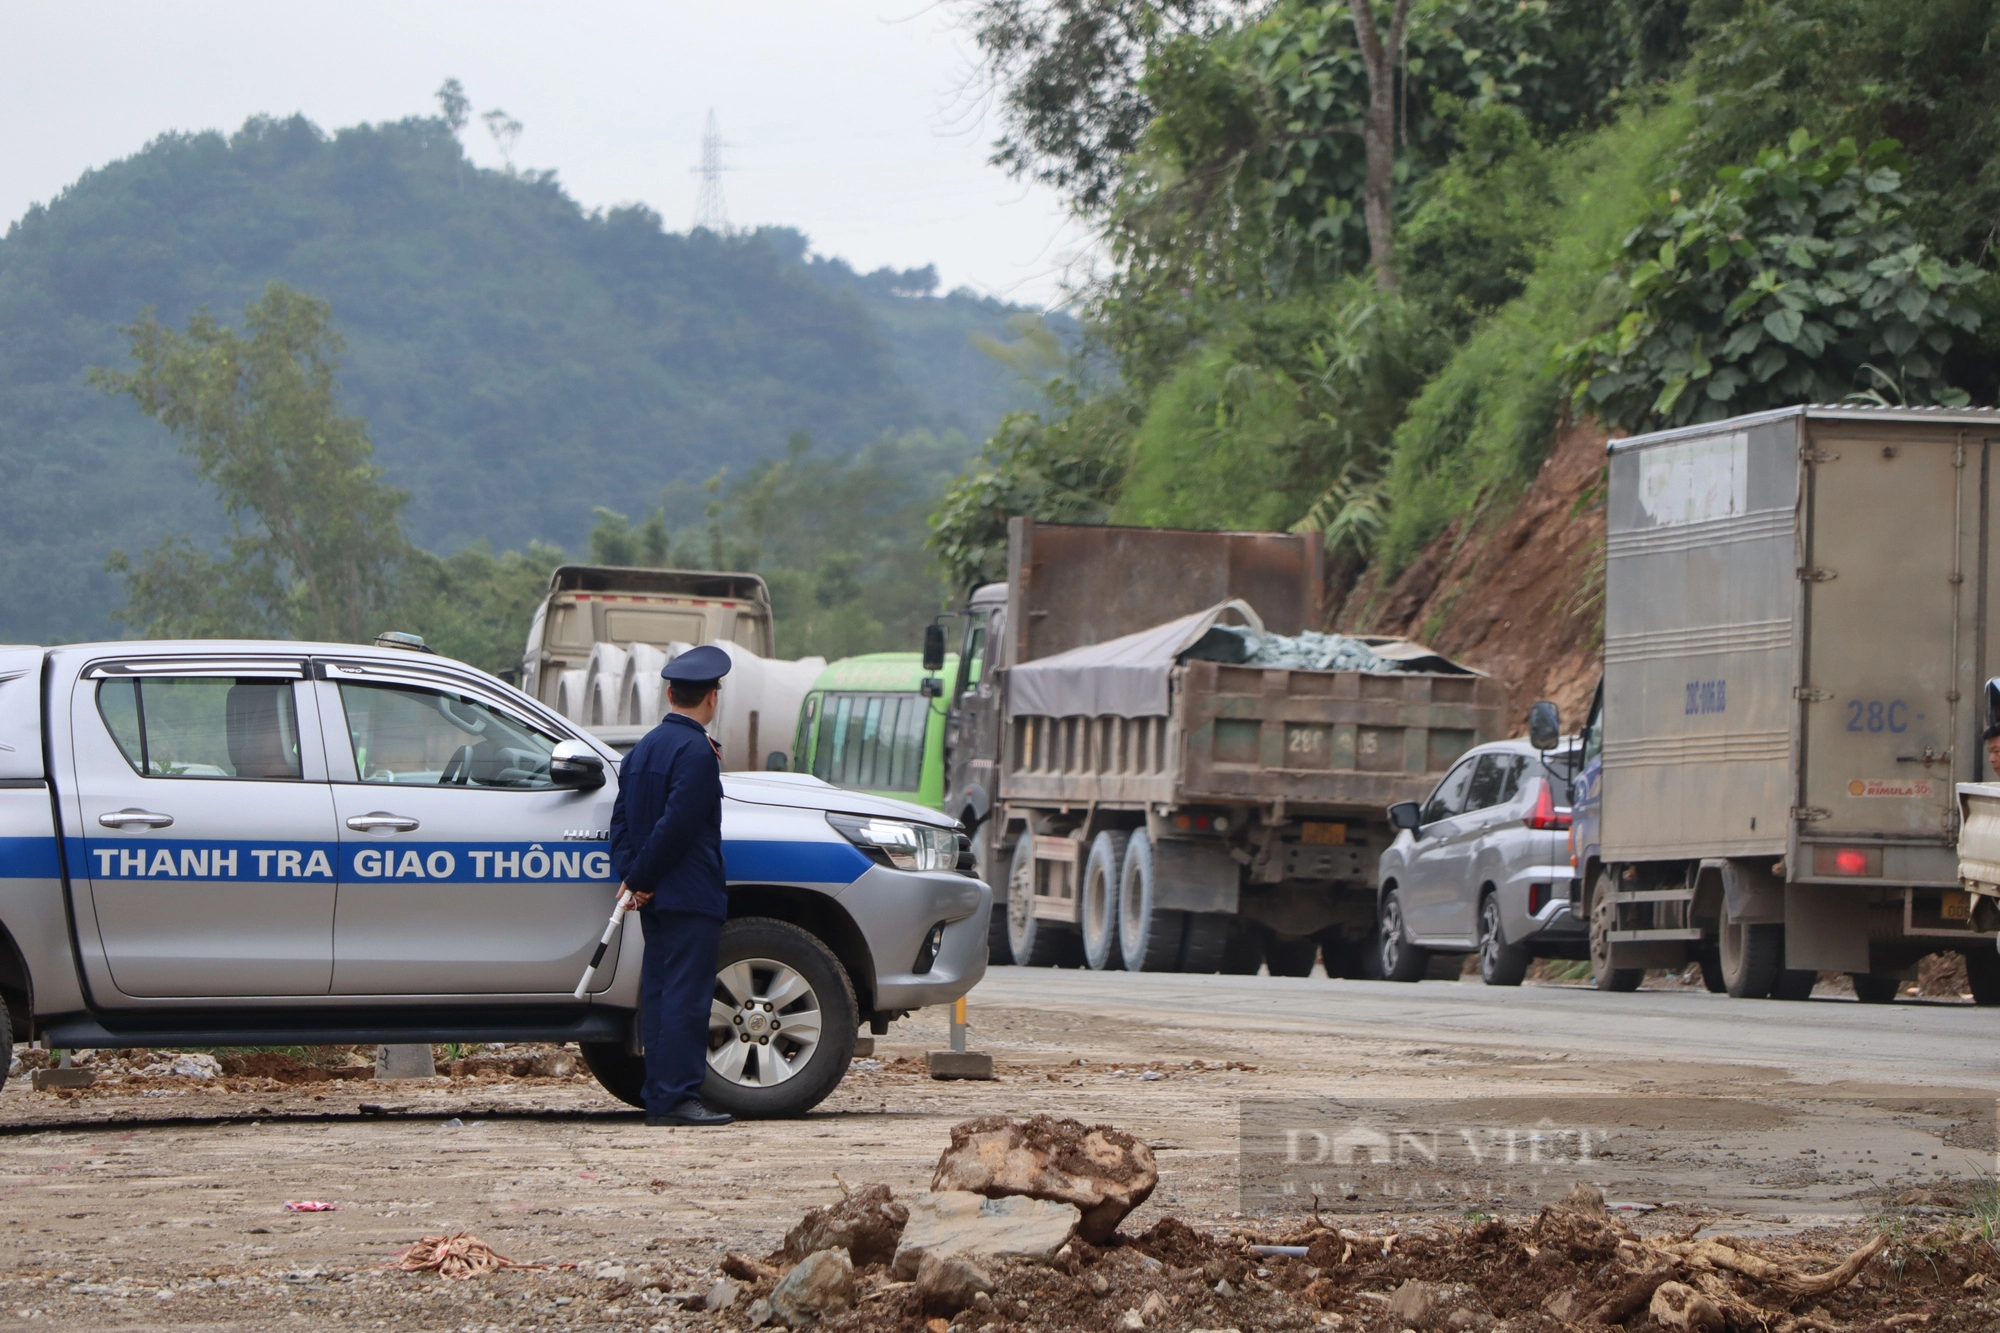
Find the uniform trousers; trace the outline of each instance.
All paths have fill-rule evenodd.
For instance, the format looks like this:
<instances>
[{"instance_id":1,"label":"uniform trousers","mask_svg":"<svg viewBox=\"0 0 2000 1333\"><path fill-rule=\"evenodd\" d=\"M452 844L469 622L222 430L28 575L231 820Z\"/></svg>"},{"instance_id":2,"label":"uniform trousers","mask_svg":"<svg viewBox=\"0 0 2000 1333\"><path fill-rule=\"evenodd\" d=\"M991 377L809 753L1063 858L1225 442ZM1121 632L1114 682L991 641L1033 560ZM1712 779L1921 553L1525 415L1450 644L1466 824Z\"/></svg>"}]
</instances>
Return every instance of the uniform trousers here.
<instances>
[{"instance_id":1,"label":"uniform trousers","mask_svg":"<svg viewBox=\"0 0 2000 1333\"><path fill-rule=\"evenodd\" d=\"M707 1067L709 1019L716 986L718 950L723 921L690 913L648 908L639 911L645 944L640 984L641 1027L646 1069L643 1096L648 1113L665 1114L687 1098L698 1097Z\"/></svg>"}]
</instances>

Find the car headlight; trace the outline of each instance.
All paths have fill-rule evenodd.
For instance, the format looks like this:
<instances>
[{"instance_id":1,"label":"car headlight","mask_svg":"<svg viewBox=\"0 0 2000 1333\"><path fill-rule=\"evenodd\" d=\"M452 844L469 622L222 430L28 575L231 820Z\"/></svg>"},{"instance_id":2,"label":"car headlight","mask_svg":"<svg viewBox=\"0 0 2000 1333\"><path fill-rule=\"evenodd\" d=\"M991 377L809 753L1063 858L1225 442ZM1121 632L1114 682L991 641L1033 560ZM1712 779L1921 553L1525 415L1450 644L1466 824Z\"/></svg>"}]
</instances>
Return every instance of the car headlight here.
<instances>
[{"instance_id":1,"label":"car headlight","mask_svg":"<svg viewBox=\"0 0 2000 1333\"><path fill-rule=\"evenodd\" d=\"M950 829L901 821L828 812L826 819L831 826L878 863L906 871L951 870L958 866L962 836Z\"/></svg>"}]
</instances>

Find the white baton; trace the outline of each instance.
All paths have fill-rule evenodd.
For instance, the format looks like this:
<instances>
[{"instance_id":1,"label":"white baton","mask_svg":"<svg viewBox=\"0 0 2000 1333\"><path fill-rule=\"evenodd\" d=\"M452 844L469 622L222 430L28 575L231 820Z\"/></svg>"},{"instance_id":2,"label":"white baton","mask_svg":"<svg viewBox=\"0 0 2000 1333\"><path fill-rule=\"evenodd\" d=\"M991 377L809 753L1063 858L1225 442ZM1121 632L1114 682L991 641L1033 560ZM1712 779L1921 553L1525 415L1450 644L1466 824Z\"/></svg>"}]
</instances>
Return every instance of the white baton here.
<instances>
[{"instance_id":1,"label":"white baton","mask_svg":"<svg viewBox=\"0 0 2000 1333\"><path fill-rule=\"evenodd\" d=\"M619 929L625 915L632 905L632 896L629 890L622 890L617 899L605 930L583 975L573 993L573 998L583 999L606 953L612 939Z\"/></svg>"}]
</instances>

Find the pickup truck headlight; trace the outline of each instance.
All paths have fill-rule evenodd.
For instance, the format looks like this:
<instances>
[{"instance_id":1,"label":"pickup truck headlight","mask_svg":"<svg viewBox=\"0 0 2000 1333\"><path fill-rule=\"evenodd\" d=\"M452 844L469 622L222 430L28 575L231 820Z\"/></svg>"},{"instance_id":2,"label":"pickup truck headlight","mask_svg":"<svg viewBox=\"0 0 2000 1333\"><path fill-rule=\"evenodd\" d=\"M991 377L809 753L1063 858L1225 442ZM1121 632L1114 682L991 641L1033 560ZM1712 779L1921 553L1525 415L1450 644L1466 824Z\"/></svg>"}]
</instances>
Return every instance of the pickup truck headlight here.
<instances>
[{"instance_id":1,"label":"pickup truck headlight","mask_svg":"<svg viewBox=\"0 0 2000 1333\"><path fill-rule=\"evenodd\" d=\"M950 870L958 868L961 836L953 830L903 821L828 812L826 819L831 826L878 863L905 871Z\"/></svg>"}]
</instances>

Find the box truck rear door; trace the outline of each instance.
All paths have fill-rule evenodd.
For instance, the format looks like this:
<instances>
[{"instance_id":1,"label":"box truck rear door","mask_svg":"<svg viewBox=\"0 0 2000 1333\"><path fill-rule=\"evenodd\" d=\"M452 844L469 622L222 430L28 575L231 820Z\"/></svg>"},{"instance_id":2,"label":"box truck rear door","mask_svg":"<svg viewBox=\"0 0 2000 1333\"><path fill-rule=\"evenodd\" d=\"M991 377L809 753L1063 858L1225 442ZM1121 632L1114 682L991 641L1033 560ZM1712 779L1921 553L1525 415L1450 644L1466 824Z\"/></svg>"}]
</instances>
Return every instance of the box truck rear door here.
<instances>
[{"instance_id":1,"label":"box truck rear door","mask_svg":"<svg viewBox=\"0 0 2000 1333\"><path fill-rule=\"evenodd\" d=\"M1950 697L1962 685L1953 658L1972 652L1971 583L1953 581L1968 564L1962 549L1976 538L1976 522L1965 522L1964 506L1977 504L1964 479L1964 453L1950 434L1900 435L1816 431L1810 459L1810 515L1805 577L1808 635L1805 679L1820 697L1807 706L1802 805L1817 814L1802 830L1813 836L1852 834L1938 838L1953 834L1953 746L1973 743L1976 734L1957 724L1973 715L1967 701Z\"/></svg>"}]
</instances>

